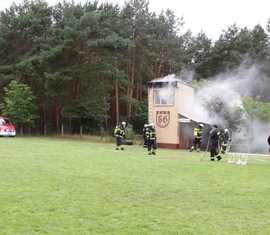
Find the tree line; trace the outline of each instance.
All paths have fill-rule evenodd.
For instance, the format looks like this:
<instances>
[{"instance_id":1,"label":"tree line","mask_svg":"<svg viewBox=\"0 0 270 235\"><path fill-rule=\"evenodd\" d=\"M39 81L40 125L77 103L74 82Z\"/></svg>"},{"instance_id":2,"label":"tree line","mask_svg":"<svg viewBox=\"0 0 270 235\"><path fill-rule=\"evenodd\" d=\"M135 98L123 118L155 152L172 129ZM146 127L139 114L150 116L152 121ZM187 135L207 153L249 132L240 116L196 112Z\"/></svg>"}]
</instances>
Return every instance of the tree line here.
<instances>
[{"instance_id":1,"label":"tree line","mask_svg":"<svg viewBox=\"0 0 270 235\"><path fill-rule=\"evenodd\" d=\"M122 8L117 4L88 1L84 3L60 2L53 6L49 6L47 2L42 0L31 1L25 0L18 4L13 3L8 9L0 12L0 99L2 115L15 115L14 110L10 111L6 103L8 95L13 88L18 98L22 92L17 83L25 85L29 87L34 98L27 102L35 104L36 109L29 105L31 114L29 118L17 118L15 124L32 126L33 131L43 134L45 124L50 132L60 132L63 124L70 133L79 133L79 126L84 126L84 130L88 133L93 133L103 127L108 130L114 127L118 122L123 121L133 124L135 129L140 130L148 118L147 109L147 83L153 79L175 74L188 83L192 82L195 86L202 80L215 80L216 75L231 69L237 69L243 60L253 61L244 65L248 67L255 62L262 66L263 73L270 78L270 52L269 42L270 20L267 24L267 32L260 25L256 25L253 29L241 28L234 24L224 30L217 41L213 41L202 31L197 35L193 35L191 31L183 32L184 18L177 18L172 10L168 9L159 13L150 12L148 8L149 2L145 0L128 0ZM250 98L256 98L259 94L260 100L267 103L269 98L267 86L259 89L255 88ZM188 75L190 71L195 72L191 80Z\"/></svg>"}]
</instances>

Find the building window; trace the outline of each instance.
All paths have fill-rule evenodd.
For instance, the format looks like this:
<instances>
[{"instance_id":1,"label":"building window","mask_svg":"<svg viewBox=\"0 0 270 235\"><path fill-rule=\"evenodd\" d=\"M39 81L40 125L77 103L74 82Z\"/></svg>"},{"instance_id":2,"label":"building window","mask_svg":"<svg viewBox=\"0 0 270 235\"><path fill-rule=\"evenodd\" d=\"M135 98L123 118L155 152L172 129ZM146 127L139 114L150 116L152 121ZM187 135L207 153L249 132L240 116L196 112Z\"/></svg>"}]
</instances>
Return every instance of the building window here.
<instances>
[{"instance_id":1,"label":"building window","mask_svg":"<svg viewBox=\"0 0 270 235\"><path fill-rule=\"evenodd\" d=\"M174 105L174 90L172 89L163 89L159 90L154 90L154 105L157 106L169 106Z\"/></svg>"}]
</instances>

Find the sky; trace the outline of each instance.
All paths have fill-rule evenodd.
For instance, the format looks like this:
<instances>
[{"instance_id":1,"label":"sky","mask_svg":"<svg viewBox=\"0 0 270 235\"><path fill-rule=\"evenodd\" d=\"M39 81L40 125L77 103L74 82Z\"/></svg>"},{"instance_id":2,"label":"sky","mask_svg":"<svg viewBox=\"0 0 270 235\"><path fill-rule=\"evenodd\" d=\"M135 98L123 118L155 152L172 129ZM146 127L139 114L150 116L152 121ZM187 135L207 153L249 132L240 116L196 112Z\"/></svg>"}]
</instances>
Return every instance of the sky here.
<instances>
[{"instance_id":1,"label":"sky","mask_svg":"<svg viewBox=\"0 0 270 235\"><path fill-rule=\"evenodd\" d=\"M184 17L185 25L182 29L182 33L185 33L189 28L195 36L202 30L205 32L208 37L214 40L218 40L219 36L222 34L222 30L226 30L230 26L235 23L240 28L246 27L249 29L253 29L255 25L260 24L265 30L267 22L270 17L270 1L264 0L249 1L237 0L227 0L225 1L211 0L149 0L149 8L151 12L155 12L158 14L163 10L170 9L175 13L176 17ZM6 0L0 2L0 10L7 8L14 2L18 4L22 2L22 0ZM110 2L114 4L118 3L122 7L126 0L99 0L99 2ZM60 1L58 0L47 0L50 6ZM74 1L84 3L84 0L76 1Z\"/></svg>"}]
</instances>

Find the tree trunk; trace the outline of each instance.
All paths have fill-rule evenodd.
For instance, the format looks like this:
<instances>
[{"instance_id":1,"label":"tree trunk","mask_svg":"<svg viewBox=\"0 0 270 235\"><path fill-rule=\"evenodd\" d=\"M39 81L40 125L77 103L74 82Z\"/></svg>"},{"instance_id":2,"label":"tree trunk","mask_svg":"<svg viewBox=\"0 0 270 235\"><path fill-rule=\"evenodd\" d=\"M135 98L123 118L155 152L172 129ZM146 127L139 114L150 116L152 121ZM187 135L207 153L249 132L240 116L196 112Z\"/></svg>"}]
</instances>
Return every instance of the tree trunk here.
<instances>
[{"instance_id":1,"label":"tree trunk","mask_svg":"<svg viewBox=\"0 0 270 235\"><path fill-rule=\"evenodd\" d=\"M74 120L72 119L70 120L69 121L69 133L70 135L74 133Z\"/></svg>"},{"instance_id":2,"label":"tree trunk","mask_svg":"<svg viewBox=\"0 0 270 235\"><path fill-rule=\"evenodd\" d=\"M138 71L137 86L137 95L136 97L137 101L141 101L142 99L142 81L141 70L141 66L139 66Z\"/></svg>"},{"instance_id":3,"label":"tree trunk","mask_svg":"<svg viewBox=\"0 0 270 235\"><path fill-rule=\"evenodd\" d=\"M118 87L119 89L118 85L118 81L116 78L115 83L115 107L116 111L115 113L116 117L115 115L116 120L116 124L118 124L119 120L119 92Z\"/></svg>"},{"instance_id":4,"label":"tree trunk","mask_svg":"<svg viewBox=\"0 0 270 235\"><path fill-rule=\"evenodd\" d=\"M160 78L162 76L161 73L161 69L163 68L164 62L164 56L165 58L164 54L167 48L168 47L163 46L163 47L161 51L159 61L159 65L157 62L156 65L157 66L156 69L157 71L155 79L156 78Z\"/></svg>"},{"instance_id":5,"label":"tree trunk","mask_svg":"<svg viewBox=\"0 0 270 235\"><path fill-rule=\"evenodd\" d=\"M132 86L134 83L135 77L134 79L135 75L135 64L136 52L134 49L133 53L132 64L131 75L130 79L131 87L129 88L129 92L128 94L131 99L133 98L133 90ZM128 102L127 113L128 118L130 118L131 114L132 104L131 102Z\"/></svg>"},{"instance_id":6,"label":"tree trunk","mask_svg":"<svg viewBox=\"0 0 270 235\"><path fill-rule=\"evenodd\" d=\"M102 75L102 82L103 96L104 101L106 104L106 99L105 84L104 78ZM108 126L107 115L107 111L104 111L104 114L106 118L105 121L105 130L108 130Z\"/></svg>"}]
</instances>

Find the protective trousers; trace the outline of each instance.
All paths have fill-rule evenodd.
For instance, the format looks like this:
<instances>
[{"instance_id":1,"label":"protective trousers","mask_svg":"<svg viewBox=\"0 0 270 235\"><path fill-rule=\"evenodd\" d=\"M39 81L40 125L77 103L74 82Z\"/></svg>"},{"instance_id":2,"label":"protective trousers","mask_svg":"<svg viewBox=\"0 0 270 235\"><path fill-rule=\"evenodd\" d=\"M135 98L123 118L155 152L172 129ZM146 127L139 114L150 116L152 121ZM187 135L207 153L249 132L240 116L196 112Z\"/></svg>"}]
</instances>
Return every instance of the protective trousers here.
<instances>
[{"instance_id":1,"label":"protective trousers","mask_svg":"<svg viewBox=\"0 0 270 235\"><path fill-rule=\"evenodd\" d=\"M148 154L151 155L151 154L156 155L156 153L157 145L156 140L148 140ZM153 146L153 150L152 148Z\"/></svg>"},{"instance_id":2,"label":"protective trousers","mask_svg":"<svg viewBox=\"0 0 270 235\"><path fill-rule=\"evenodd\" d=\"M220 160L220 157L218 152L217 151L218 146L218 142L212 142L211 144L211 148L210 153L211 161L215 161L215 157L219 158L217 159Z\"/></svg>"},{"instance_id":3,"label":"protective trousers","mask_svg":"<svg viewBox=\"0 0 270 235\"><path fill-rule=\"evenodd\" d=\"M195 138L193 142L193 146L191 148L190 152L192 152L196 146L197 144L197 152L200 152L202 141L201 143L201 138Z\"/></svg>"},{"instance_id":4,"label":"protective trousers","mask_svg":"<svg viewBox=\"0 0 270 235\"><path fill-rule=\"evenodd\" d=\"M116 146L117 144L116 150L120 150L118 149L124 150L124 149L122 145L122 138L119 136L117 136L116 139Z\"/></svg>"}]
</instances>

